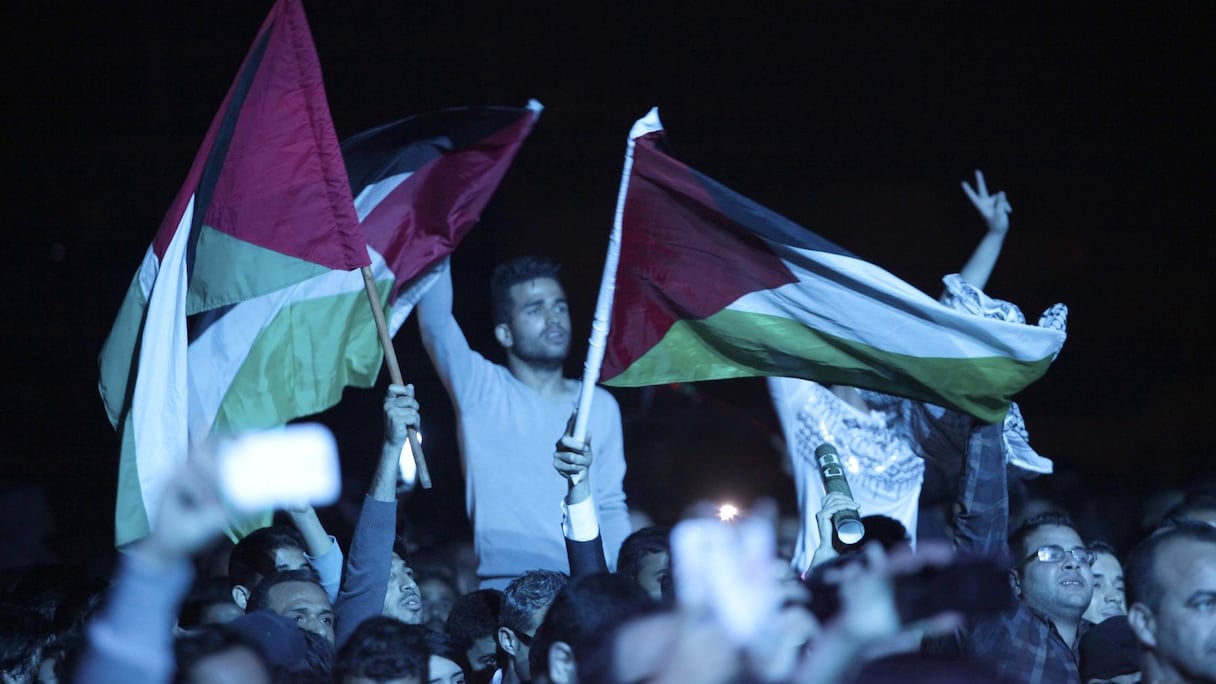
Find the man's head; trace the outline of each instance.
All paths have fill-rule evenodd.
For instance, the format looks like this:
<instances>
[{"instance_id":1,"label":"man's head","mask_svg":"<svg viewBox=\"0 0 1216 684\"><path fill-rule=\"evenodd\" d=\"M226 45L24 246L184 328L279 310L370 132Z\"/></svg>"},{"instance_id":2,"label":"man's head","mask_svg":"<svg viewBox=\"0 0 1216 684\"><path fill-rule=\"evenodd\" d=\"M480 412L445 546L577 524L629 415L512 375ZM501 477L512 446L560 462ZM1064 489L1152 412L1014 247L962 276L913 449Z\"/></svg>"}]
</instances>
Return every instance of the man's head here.
<instances>
[{"instance_id":1,"label":"man's head","mask_svg":"<svg viewBox=\"0 0 1216 684\"><path fill-rule=\"evenodd\" d=\"M50 622L33 610L25 607L6 603L0 603L0 676L4 682L32 682L37 675L42 658L42 650L52 634Z\"/></svg>"},{"instance_id":2,"label":"man's head","mask_svg":"<svg viewBox=\"0 0 1216 684\"><path fill-rule=\"evenodd\" d=\"M533 570L522 574L511 582L505 591L499 616L498 641L500 646L511 659L516 675L523 681L531 681L528 657L532 640L554 598L565 585L568 579L564 574L547 570Z\"/></svg>"},{"instance_id":3,"label":"man's head","mask_svg":"<svg viewBox=\"0 0 1216 684\"><path fill-rule=\"evenodd\" d=\"M558 266L550 260L531 256L518 258L500 265L496 268L492 278L491 289L495 320L495 337L511 358L531 366L560 369L569 351L571 330L571 324L565 292L558 279Z\"/></svg>"},{"instance_id":4,"label":"man's head","mask_svg":"<svg viewBox=\"0 0 1216 684\"><path fill-rule=\"evenodd\" d=\"M1216 682L1216 529L1204 523L1182 523L1162 529L1139 544L1129 556L1126 571L1130 606L1128 620L1141 647L1145 673L1164 681L1193 682Z\"/></svg>"},{"instance_id":5,"label":"man's head","mask_svg":"<svg viewBox=\"0 0 1216 684\"><path fill-rule=\"evenodd\" d=\"M398 554L394 553L392 557L389 583L385 594L382 615L394 618L406 624L421 624L425 617L422 598L412 570Z\"/></svg>"},{"instance_id":6,"label":"man's head","mask_svg":"<svg viewBox=\"0 0 1216 684\"><path fill-rule=\"evenodd\" d=\"M1100 623L1108 618L1126 614L1126 602L1124 590L1124 572L1113 548L1108 544L1097 540L1086 543L1095 556L1092 570L1094 581L1094 589L1090 605L1083 617L1093 623Z\"/></svg>"},{"instance_id":7,"label":"man's head","mask_svg":"<svg viewBox=\"0 0 1216 684\"><path fill-rule=\"evenodd\" d=\"M1047 513L1029 519L1009 536L1010 553L1015 565L1011 572L1011 580L1015 594L1031 608L1047 616L1057 623L1079 621L1090 603L1093 591L1092 554L1084 545L1068 517L1058 513Z\"/></svg>"},{"instance_id":8,"label":"man's head","mask_svg":"<svg viewBox=\"0 0 1216 684\"><path fill-rule=\"evenodd\" d=\"M471 669L471 674L476 681L488 681L498 667L497 654L498 650L497 635L500 610L503 598L501 592L491 589L470 592L456 599L446 621L446 631L460 643Z\"/></svg>"},{"instance_id":9,"label":"man's head","mask_svg":"<svg viewBox=\"0 0 1216 684\"><path fill-rule=\"evenodd\" d=\"M316 582L311 573L299 570L291 570L273 574L257 585L249 597L246 610L251 613L257 610L265 609L294 620L300 628L324 637L330 644L334 643L334 611L325 590Z\"/></svg>"},{"instance_id":10,"label":"man's head","mask_svg":"<svg viewBox=\"0 0 1216 684\"><path fill-rule=\"evenodd\" d=\"M335 667L335 681L341 684L426 684L429 680L428 653L425 628L415 625L408 625L389 617L381 616L367 619L357 627L339 651Z\"/></svg>"},{"instance_id":11,"label":"man's head","mask_svg":"<svg viewBox=\"0 0 1216 684\"><path fill-rule=\"evenodd\" d=\"M669 538L671 528L651 526L637 531L628 536L621 545L617 566L618 573L635 581L655 601L663 601L663 584L670 581L671 564Z\"/></svg>"},{"instance_id":12,"label":"man's head","mask_svg":"<svg viewBox=\"0 0 1216 684\"><path fill-rule=\"evenodd\" d=\"M278 571L310 569L304 554L304 543L298 531L293 527L285 525L272 525L252 532L235 545L228 558L228 577L231 587L233 601L244 610L251 590L266 577Z\"/></svg>"},{"instance_id":13,"label":"man's head","mask_svg":"<svg viewBox=\"0 0 1216 684\"><path fill-rule=\"evenodd\" d=\"M183 628L190 629L210 624L220 624L228 622L245 614L245 610L234 602L232 588L226 578L220 577L197 579L183 605L179 618L179 623Z\"/></svg>"},{"instance_id":14,"label":"man's head","mask_svg":"<svg viewBox=\"0 0 1216 684\"><path fill-rule=\"evenodd\" d=\"M537 680L543 672L544 680L552 684L577 684L579 680L575 657L584 647L589 637L601 628L627 615L632 615L653 602L636 582L620 574L600 573L576 578L566 585L551 604L531 646L529 657L530 671Z\"/></svg>"},{"instance_id":15,"label":"man's head","mask_svg":"<svg viewBox=\"0 0 1216 684\"><path fill-rule=\"evenodd\" d=\"M1165 519L1168 523L1173 524L1184 521L1200 522L1210 525L1216 525L1216 495L1205 493L1189 494L1184 500L1173 507L1165 514Z\"/></svg>"},{"instance_id":16,"label":"man's head","mask_svg":"<svg viewBox=\"0 0 1216 684\"><path fill-rule=\"evenodd\" d=\"M429 684L465 684L469 675L467 662L460 644L455 638L441 631L426 629L424 636L428 652Z\"/></svg>"},{"instance_id":17,"label":"man's head","mask_svg":"<svg viewBox=\"0 0 1216 684\"><path fill-rule=\"evenodd\" d=\"M424 624L432 630L443 631L447 620L458 594L455 586L447 577L441 574L429 574L416 577L417 583L423 604L424 614Z\"/></svg>"}]
</instances>

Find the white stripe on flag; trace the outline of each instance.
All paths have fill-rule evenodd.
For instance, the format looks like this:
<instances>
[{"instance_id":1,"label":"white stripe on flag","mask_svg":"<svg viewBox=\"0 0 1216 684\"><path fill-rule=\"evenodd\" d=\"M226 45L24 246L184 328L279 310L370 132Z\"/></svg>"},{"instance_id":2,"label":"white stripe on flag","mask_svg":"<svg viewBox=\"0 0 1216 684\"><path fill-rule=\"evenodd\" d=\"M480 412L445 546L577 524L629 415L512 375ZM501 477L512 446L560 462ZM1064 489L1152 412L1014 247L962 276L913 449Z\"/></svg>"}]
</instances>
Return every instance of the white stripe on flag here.
<instances>
[{"instance_id":1,"label":"white stripe on flag","mask_svg":"<svg viewBox=\"0 0 1216 684\"><path fill-rule=\"evenodd\" d=\"M365 291L360 271L336 271L329 271L287 288L239 303L209 327L190 344L188 354L198 372L191 373L190 382L191 413L190 418L190 434L203 437L210 433L225 397L234 379L244 364L260 333L288 306L310 300ZM384 259L379 253L369 247L368 252L373 273L377 280L392 278Z\"/></svg>"},{"instance_id":2,"label":"white stripe on flag","mask_svg":"<svg viewBox=\"0 0 1216 684\"><path fill-rule=\"evenodd\" d=\"M413 174L408 172L390 176L370 184L365 187L354 201L359 221L362 222L379 203Z\"/></svg>"},{"instance_id":3,"label":"white stripe on flag","mask_svg":"<svg viewBox=\"0 0 1216 684\"><path fill-rule=\"evenodd\" d=\"M189 202L162 260L150 292L142 336L131 410L137 469L144 506L150 527L155 527L162 490L169 475L186 460L189 449L187 426L187 344L186 315L187 272L185 258L194 208L194 196Z\"/></svg>"},{"instance_id":4,"label":"white stripe on flag","mask_svg":"<svg viewBox=\"0 0 1216 684\"><path fill-rule=\"evenodd\" d=\"M934 358L966 358L1007 357L1030 363L1052 356L1063 346L1064 334L1054 330L978 317L951 309L874 265L852 257L773 244L800 281L774 289L748 293L730 305L729 309L794 319L823 333L861 342L887 352ZM821 265L827 276L812 272L796 264L809 261Z\"/></svg>"}]
</instances>

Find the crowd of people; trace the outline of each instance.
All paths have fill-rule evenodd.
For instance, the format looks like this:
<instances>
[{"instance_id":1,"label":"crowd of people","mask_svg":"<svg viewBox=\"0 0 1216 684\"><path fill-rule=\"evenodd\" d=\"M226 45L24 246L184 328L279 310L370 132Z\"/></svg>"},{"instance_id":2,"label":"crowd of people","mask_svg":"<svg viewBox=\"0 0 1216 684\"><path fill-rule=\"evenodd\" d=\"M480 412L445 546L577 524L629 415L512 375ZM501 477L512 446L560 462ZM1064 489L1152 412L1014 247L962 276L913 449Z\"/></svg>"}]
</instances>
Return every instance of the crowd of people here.
<instances>
[{"instance_id":1,"label":"crowd of people","mask_svg":"<svg viewBox=\"0 0 1216 684\"><path fill-rule=\"evenodd\" d=\"M1061 505L1034 512L1017 493L1022 478L1050 471L1050 463L1031 450L1016 407L1003 424L984 424L943 410L852 388L774 380L773 397L792 425L820 425L786 434L803 514L793 541L779 538L776 511L761 502L744 518L729 523L698 507L671 527L631 527L624 491L625 455L620 412L610 393L597 389L586 442L569 436L580 383L563 375L571 334L570 314L555 263L528 256L499 266L493 278L494 334L507 360L500 366L471 349L452 312L452 283L447 262L417 307L422 341L456 409L473 554L409 549L399 534L399 458L420 413L412 386L391 385L384 400L384 444L351 539L338 543L309 506L282 510L276 523L231 542L223 533L230 522L211 453L200 449L171 479L149 536L123 550L108 587L91 587L43 566L9 578L0 608L0 675L4 682L257 682L586 684L764 682L1056 682L1216 682L1216 498L1199 492L1175 504L1126 554L1072 522ZM988 223L988 233L945 297L985 315L1013 316L1007 307L981 293L1008 227L1009 204L1002 192L991 195L979 174L966 193ZM853 496L822 492L809 453L829 439L853 465ZM925 531L920 494L926 469L938 470L952 495L937 534ZM857 544L842 543L833 522L843 510L859 513L867 534ZM1062 325L1063 313L1055 310L1040 324Z\"/></svg>"}]
</instances>

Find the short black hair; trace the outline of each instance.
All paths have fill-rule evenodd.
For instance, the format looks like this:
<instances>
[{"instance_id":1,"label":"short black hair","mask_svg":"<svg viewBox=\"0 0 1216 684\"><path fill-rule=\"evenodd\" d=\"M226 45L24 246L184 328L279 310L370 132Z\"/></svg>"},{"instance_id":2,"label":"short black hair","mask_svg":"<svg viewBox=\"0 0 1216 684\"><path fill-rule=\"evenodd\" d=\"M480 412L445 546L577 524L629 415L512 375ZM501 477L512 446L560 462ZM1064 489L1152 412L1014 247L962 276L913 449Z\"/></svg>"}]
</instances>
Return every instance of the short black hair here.
<instances>
[{"instance_id":1,"label":"short black hair","mask_svg":"<svg viewBox=\"0 0 1216 684\"><path fill-rule=\"evenodd\" d=\"M246 607L246 614L262 609L271 610L269 603L269 594L271 589L279 584L290 582L305 582L319 586L315 573L308 570L300 569L276 572L266 577L253 588L249 596Z\"/></svg>"},{"instance_id":2,"label":"short black hair","mask_svg":"<svg viewBox=\"0 0 1216 684\"><path fill-rule=\"evenodd\" d=\"M670 538L671 528L663 526L650 526L638 530L629 535L622 543L619 551L617 565L617 572L631 579L636 582L641 562L646 556L656 553L670 553Z\"/></svg>"},{"instance_id":3,"label":"short black hair","mask_svg":"<svg viewBox=\"0 0 1216 684\"><path fill-rule=\"evenodd\" d=\"M860 517L865 530L864 543L878 542L886 553L895 548L910 542L910 537L906 526L900 521L892 517L880 514L873 514Z\"/></svg>"},{"instance_id":4,"label":"short black hair","mask_svg":"<svg viewBox=\"0 0 1216 684\"><path fill-rule=\"evenodd\" d=\"M1070 517L1062 513L1050 511L1032 517L1026 520L1010 533L1008 539L1008 545L1011 562L1015 565L1030 553L1029 549L1024 548L1026 539L1034 532L1043 527L1058 526L1076 530L1075 525Z\"/></svg>"},{"instance_id":5,"label":"short black hair","mask_svg":"<svg viewBox=\"0 0 1216 684\"><path fill-rule=\"evenodd\" d=\"M559 273L560 267L556 262L545 257L533 256L522 256L500 264L495 268L491 280L491 299L495 325L506 323L511 319L512 303L510 290L514 285L540 278L552 279L560 283Z\"/></svg>"},{"instance_id":6,"label":"short black hair","mask_svg":"<svg viewBox=\"0 0 1216 684\"><path fill-rule=\"evenodd\" d=\"M1163 527L1139 543L1129 554L1124 570L1127 604L1142 603L1154 612L1158 609L1164 589L1155 572L1155 559L1170 542L1182 540L1216 544L1216 528L1205 523L1180 521L1170 526Z\"/></svg>"},{"instance_id":7,"label":"short black hair","mask_svg":"<svg viewBox=\"0 0 1216 684\"><path fill-rule=\"evenodd\" d=\"M536 632L529 653L529 665L533 673L548 672L550 646L555 642L565 642L576 655L592 634L618 617L633 614L652 602L651 598L633 579L619 574L595 573L574 578L564 587L551 604L544 620Z\"/></svg>"},{"instance_id":8,"label":"short black hair","mask_svg":"<svg viewBox=\"0 0 1216 684\"><path fill-rule=\"evenodd\" d=\"M33 609L9 603L0 603L0 671L11 672L22 668L32 662L35 670L38 663L37 656L52 634L51 622Z\"/></svg>"},{"instance_id":9,"label":"short black hair","mask_svg":"<svg viewBox=\"0 0 1216 684\"><path fill-rule=\"evenodd\" d=\"M429 655L426 639L426 629L416 625L409 625L390 617L378 616L367 619L357 627L339 651L334 669L334 680L341 682L347 677L362 677L377 680L411 677L418 677L423 683L429 680Z\"/></svg>"},{"instance_id":10,"label":"short black hair","mask_svg":"<svg viewBox=\"0 0 1216 684\"><path fill-rule=\"evenodd\" d=\"M1114 547L1110 544L1102 540L1097 539L1085 540L1085 545L1088 549L1096 554L1101 553L1107 554L1113 556L1118 560L1118 555Z\"/></svg>"},{"instance_id":11,"label":"short black hair","mask_svg":"<svg viewBox=\"0 0 1216 684\"><path fill-rule=\"evenodd\" d=\"M243 586L250 590L265 578L276 571L274 560L276 551L283 548L304 550L303 536L293 527L288 525L273 525L255 530L239 541L232 549L228 564L228 576L231 587Z\"/></svg>"},{"instance_id":12,"label":"short black hair","mask_svg":"<svg viewBox=\"0 0 1216 684\"><path fill-rule=\"evenodd\" d=\"M230 604L235 605L228 579L222 577L198 578L193 585L180 610L179 621L182 627L189 629L202 626L204 612L208 607L218 604Z\"/></svg>"},{"instance_id":13,"label":"short black hair","mask_svg":"<svg viewBox=\"0 0 1216 684\"><path fill-rule=\"evenodd\" d=\"M1183 521L1195 521L1194 514L1202 512L1216 512L1216 495L1206 492L1187 494L1184 500L1169 509L1164 516L1163 525L1176 524Z\"/></svg>"},{"instance_id":14,"label":"short black hair","mask_svg":"<svg viewBox=\"0 0 1216 684\"><path fill-rule=\"evenodd\" d=\"M502 592L492 589L485 589L468 593L456 599L446 621L446 632L459 641L464 649L469 649L476 640L488 636L494 638L499 622L499 615L503 599Z\"/></svg>"},{"instance_id":15,"label":"short black hair","mask_svg":"<svg viewBox=\"0 0 1216 684\"><path fill-rule=\"evenodd\" d=\"M499 615L499 626L510 628L516 632L528 633L534 612L548 607L569 579L565 574L556 571L539 569L525 572L511 581L504 593Z\"/></svg>"},{"instance_id":16,"label":"short black hair","mask_svg":"<svg viewBox=\"0 0 1216 684\"><path fill-rule=\"evenodd\" d=\"M674 609L670 606L664 606L652 602L634 607L629 611L614 616L591 633L579 649L575 653L577 671L580 684L619 684L620 678L616 672L617 662L615 647L621 632L632 623L646 618L674 614Z\"/></svg>"},{"instance_id":17,"label":"short black hair","mask_svg":"<svg viewBox=\"0 0 1216 684\"><path fill-rule=\"evenodd\" d=\"M449 660L457 664L463 672L466 680L470 679L472 671L467 658L466 649L462 647L458 639L446 633L430 629L425 629L424 638L428 654Z\"/></svg>"}]
</instances>

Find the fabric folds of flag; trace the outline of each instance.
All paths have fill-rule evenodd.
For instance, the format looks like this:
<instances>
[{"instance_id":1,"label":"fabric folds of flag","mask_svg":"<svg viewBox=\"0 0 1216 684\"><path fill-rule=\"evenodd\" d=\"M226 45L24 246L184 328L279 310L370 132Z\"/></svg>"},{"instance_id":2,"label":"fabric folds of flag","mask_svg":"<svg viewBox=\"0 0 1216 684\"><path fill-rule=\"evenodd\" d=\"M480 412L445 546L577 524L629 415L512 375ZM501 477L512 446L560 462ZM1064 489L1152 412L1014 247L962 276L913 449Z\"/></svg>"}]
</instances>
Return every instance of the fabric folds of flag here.
<instances>
[{"instance_id":1,"label":"fabric folds of flag","mask_svg":"<svg viewBox=\"0 0 1216 684\"><path fill-rule=\"evenodd\" d=\"M632 160L621 217L620 255L611 327L601 378L606 385L634 386L752 376L786 376L861 387L920 400L964 412L989 423L1002 420L1015 393L1043 375L1066 339L1062 331L979 317L951 309L888 273L670 157L655 109L631 132Z\"/></svg>"},{"instance_id":2,"label":"fabric folds of flag","mask_svg":"<svg viewBox=\"0 0 1216 684\"><path fill-rule=\"evenodd\" d=\"M116 543L125 544L147 533L165 476L186 457L190 441L201 439L198 386L210 384L210 370L188 359L189 340L235 305L334 269L355 269L369 263L324 91L319 63L303 10L297 0L279 0L270 11L207 133L183 185L167 213L129 289L100 356L100 391L109 419L122 434L116 526Z\"/></svg>"},{"instance_id":3,"label":"fabric folds of flag","mask_svg":"<svg viewBox=\"0 0 1216 684\"><path fill-rule=\"evenodd\" d=\"M345 386L369 387L374 384L383 358L361 273L343 268L328 268L289 285L189 317L184 336L188 342L183 373L187 378L187 432L192 438L225 431L270 427L327 409L339 402ZM343 182L352 221L360 222L360 252L370 265L394 335L426 285L416 275L451 252L477 220L533 126L542 106L534 101L524 108L496 107L457 108L410 117L355 136L342 144ZM119 541L136 538L146 530L147 514L124 523L120 506ZM148 504L128 501L131 516L143 512ZM105 397L105 355L103 351L103 393ZM249 277L233 269L233 278Z\"/></svg>"},{"instance_id":4,"label":"fabric folds of flag","mask_svg":"<svg viewBox=\"0 0 1216 684\"><path fill-rule=\"evenodd\" d=\"M483 107L455 108L414 116L353 136L341 145L366 242L366 250L391 334L395 335L430 281L419 274L451 252L477 221L535 122L542 106L533 101L528 107ZM208 364L214 376L203 405L200 429L210 422L215 430L247 429L275 425L336 406L345 387L372 387L384 359L361 273L334 270L238 305L191 341L190 356Z\"/></svg>"}]
</instances>

